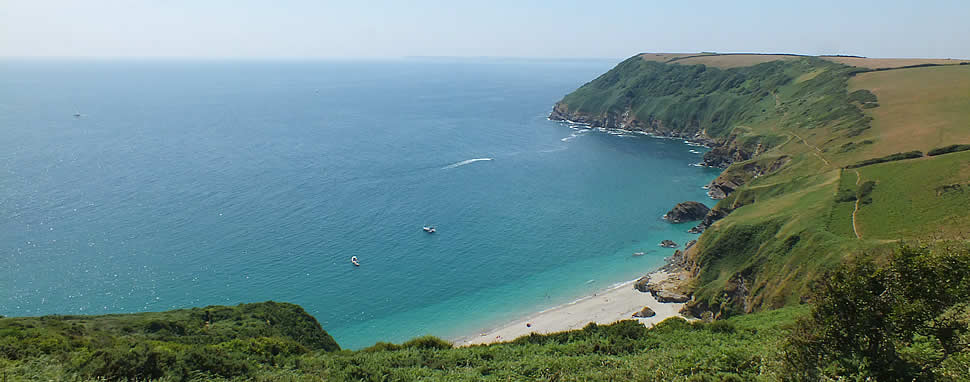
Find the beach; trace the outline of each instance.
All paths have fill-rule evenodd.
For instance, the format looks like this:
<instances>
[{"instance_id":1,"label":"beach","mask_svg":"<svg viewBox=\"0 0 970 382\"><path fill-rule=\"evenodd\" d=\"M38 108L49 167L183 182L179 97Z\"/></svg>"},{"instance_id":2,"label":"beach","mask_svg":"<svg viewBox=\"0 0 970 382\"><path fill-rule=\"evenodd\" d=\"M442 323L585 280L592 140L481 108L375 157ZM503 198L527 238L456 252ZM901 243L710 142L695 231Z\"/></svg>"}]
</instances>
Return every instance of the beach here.
<instances>
[{"instance_id":1,"label":"beach","mask_svg":"<svg viewBox=\"0 0 970 382\"><path fill-rule=\"evenodd\" d=\"M582 298L573 302L542 311L499 327L476 334L458 338L453 341L455 346L465 346L510 341L532 333L545 334L569 330L580 329L592 322L599 324L609 324L621 320L636 319L648 327L672 317L683 317L679 313L684 303L660 303L649 293L642 292L634 288L635 280L631 280ZM661 282L671 274L663 270L659 270L649 274L651 282ZM651 308L657 315L647 318L636 318L632 315L645 307Z\"/></svg>"}]
</instances>

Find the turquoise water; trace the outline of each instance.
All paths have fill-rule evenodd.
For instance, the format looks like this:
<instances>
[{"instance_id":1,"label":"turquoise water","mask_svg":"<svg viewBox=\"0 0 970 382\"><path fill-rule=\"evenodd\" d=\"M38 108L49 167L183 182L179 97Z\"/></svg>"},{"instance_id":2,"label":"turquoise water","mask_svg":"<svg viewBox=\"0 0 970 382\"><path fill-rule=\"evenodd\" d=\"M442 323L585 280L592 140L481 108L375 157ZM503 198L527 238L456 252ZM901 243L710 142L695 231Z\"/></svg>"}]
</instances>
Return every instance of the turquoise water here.
<instances>
[{"instance_id":1,"label":"turquoise water","mask_svg":"<svg viewBox=\"0 0 970 382\"><path fill-rule=\"evenodd\" d=\"M408 59L377 61L264 62L224 61L0 61L0 303L1 315L92 314L165 310L183 307L275 300L301 304L347 349L430 334L449 338L474 332L531 313L644 274L673 252L656 246L661 239L690 240L689 225L667 225L659 216L683 199L707 201L702 188L718 171L689 166L701 157L681 141L581 129L545 119L554 101L616 64L601 60ZM420 229L429 223L439 231L431 236ZM357 255L362 265L355 269L348 260Z\"/></svg>"}]
</instances>

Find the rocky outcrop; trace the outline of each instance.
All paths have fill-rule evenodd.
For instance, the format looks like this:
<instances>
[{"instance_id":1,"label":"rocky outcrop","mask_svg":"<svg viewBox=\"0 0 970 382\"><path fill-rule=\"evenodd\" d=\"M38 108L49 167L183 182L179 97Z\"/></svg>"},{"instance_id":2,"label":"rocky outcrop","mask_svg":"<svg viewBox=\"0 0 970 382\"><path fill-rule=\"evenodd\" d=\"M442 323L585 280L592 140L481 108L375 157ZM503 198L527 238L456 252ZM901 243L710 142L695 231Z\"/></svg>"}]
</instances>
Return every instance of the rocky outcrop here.
<instances>
[{"instance_id":1,"label":"rocky outcrop","mask_svg":"<svg viewBox=\"0 0 970 382\"><path fill-rule=\"evenodd\" d=\"M704 166L720 168L726 168L732 164L732 163L744 161L752 158L752 152L744 149L735 145L719 145L704 154L702 162Z\"/></svg>"},{"instance_id":2,"label":"rocky outcrop","mask_svg":"<svg viewBox=\"0 0 970 382\"><path fill-rule=\"evenodd\" d=\"M694 201L688 201L686 202L678 203L677 205L663 216L663 219L673 223L680 223L684 222L702 220L710 210L708 207L701 203Z\"/></svg>"},{"instance_id":3,"label":"rocky outcrop","mask_svg":"<svg viewBox=\"0 0 970 382\"><path fill-rule=\"evenodd\" d=\"M568 105L562 102L557 102L549 116L549 120L568 122L610 129L622 129L634 131L640 131L652 135L661 137L685 139L693 143L709 147L718 144L697 127L686 127L682 129L674 129L667 125L661 120L654 119L642 120L635 117L630 107L618 114L613 112L606 113L599 115L593 115L577 111L570 110Z\"/></svg>"},{"instance_id":4,"label":"rocky outcrop","mask_svg":"<svg viewBox=\"0 0 970 382\"><path fill-rule=\"evenodd\" d=\"M718 208L715 208L710 210L700 223L696 226L687 231L690 233L701 233L709 227L715 222L719 220L728 215L728 212Z\"/></svg>"},{"instance_id":5,"label":"rocky outcrop","mask_svg":"<svg viewBox=\"0 0 970 382\"><path fill-rule=\"evenodd\" d=\"M647 318L655 316L656 314L652 309L648 307L644 307L642 310L635 313L631 316L638 318Z\"/></svg>"},{"instance_id":6,"label":"rocky outcrop","mask_svg":"<svg viewBox=\"0 0 970 382\"><path fill-rule=\"evenodd\" d=\"M683 303L687 302L690 298L688 296L681 294L665 290L661 290L659 291L650 293L657 299L658 302L665 303Z\"/></svg>"},{"instance_id":7,"label":"rocky outcrop","mask_svg":"<svg viewBox=\"0 0 970 382\"><path fill-rule=\"evenodd\" d=\"M661 241L659 245L662 247L667 248L675 248L679 245L674 242L670 240L664 239L666 240Z\"/></svg>"},{"instance_id":8,"label":"rocky outcrop","mask_svg":"<svg viewBox=\"0 0 970 382\"><path fill-rule=\"evenodd\" d=\"M724 199L731 193L742 185L732 179L723 179L720 177L713 179L712 182L705 186L708 190L707 193L710 198L716 200Z\"/></svg>"},{"instance_id":9,"label":"rocky outcrop","mask_svg":"<svg viewBox=\"0 0 970 382\"><path fill-rule=\"evenodd\" d=\"M751 180L768 174L778 170L791 161L790 156L782 156L780 157L755 160L729 168L704 187L708 189L708 196L716 200L724 199L730 194Z\"/></svg>"},{"instance_id":10,"label":"rocky outcrop","mask_svg":"<svg viewBox=\"0 0 970 382\"><path fill-rule=\"evenodd\" d=\"M685 252L676 249L673 255L665 259L665 265L658 270L642 277L634 283L634 289L646 293L650 293L655 296L662 291L666 291L675 294L684 295L688 295L687 286L690 276L688 269L687 257Z\"/></svg>"},{"instance_id":11,"label":"rocky outcrop","mask_svg":"<svg viewBox=\"0 0 970 382\"><path fill-rule=\"evenodd\" d=\"M650 277L649 275L645 275L637 280L634 284L634 289L635 289L641 292L647 293L650 291L648 287L650 281Z\"/></svg>"},{"instance_id":12,"label":"rocky outcrop","mask_svg":"<svg viewBox=\"0 0 970 382\"><path fill-rule=\"evenodd\" d=\"M674 254L669 257L665 260L666 264L660 269L667 272L672 273L680 271L687 268L685 252L679 250L675 250ZM693 245L696 241L696 240L688 243L687 249L688 248Z\"/></svg>"},{"instance_id":13,"label":"rocky outcrop","mask_svg":"<svg viewBox=\"0 0 970 382\"><path fill-rule=\"evenodd\" d=\"M739 273L733 275L726 283L723 289L719 304L716 306L711 306L705 301L691 301L686 305L684 310L688 314L695 317L700 317L711 316L714 320L741 313L750 313L754 310L750 288L754 278L753 270L747 269Z\"/></svg>"}]
</instances>

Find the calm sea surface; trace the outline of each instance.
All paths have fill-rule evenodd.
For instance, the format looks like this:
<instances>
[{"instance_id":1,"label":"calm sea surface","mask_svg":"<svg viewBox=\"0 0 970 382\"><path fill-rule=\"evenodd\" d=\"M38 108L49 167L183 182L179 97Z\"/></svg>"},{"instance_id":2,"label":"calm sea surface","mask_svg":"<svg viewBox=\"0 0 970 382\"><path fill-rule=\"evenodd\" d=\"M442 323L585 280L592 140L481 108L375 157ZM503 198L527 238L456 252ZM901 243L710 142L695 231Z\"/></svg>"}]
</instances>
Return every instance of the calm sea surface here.
<instances>
[{"instance_id":1,"label":"calm sea surface","mask_svg":"<svg viewBox=\"0 0 970 382\"><path fill-rule=\"evenodd\" d=\"M691 166L701 157L681 141L580 129L545 119L554 102L614 66L614 61L404 59L400 60L292 62L270 61L0 61L0 315L93 314L166 310L175 308L272 300L301 304L347 349L430 334L447 338L471 333L639 276L657 266L673 251L657 247L659 240L688 241L687 226L664 223L659 216L679 201L708 201L702 188L718 171ZM422 225L436 225L437 234L424 234ZM360 258L360 268L350 265L351 255Z\"/></svg>"}]
</instances>

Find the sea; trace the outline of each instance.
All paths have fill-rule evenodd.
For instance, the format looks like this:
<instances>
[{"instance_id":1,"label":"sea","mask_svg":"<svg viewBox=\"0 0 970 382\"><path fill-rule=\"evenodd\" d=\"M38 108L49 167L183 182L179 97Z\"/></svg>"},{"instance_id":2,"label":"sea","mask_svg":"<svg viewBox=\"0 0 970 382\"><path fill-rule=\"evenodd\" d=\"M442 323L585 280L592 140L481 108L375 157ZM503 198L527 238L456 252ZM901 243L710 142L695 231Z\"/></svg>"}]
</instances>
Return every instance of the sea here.
<instances>
[{"instance_id":1,"label":"sea","mask_svg":"<svg viewBox=\"0 0 970 382\"><path fill-rule=\"evenodd\" d=\"M360 349L379 341L400 342L429 333L447 339L470 335L638 277L658 267L674 251L657 246L664 238L683 244L697 236L686 232L692 224L669 224L660 217L678 202L692 199L712 205L702 188L719 170L695 166L706 148L630 132L596 129L546 119L555 101L613 67L619 60L464 58L402 58L365 60L139 60L4 59L0 69L0 316L19 316L127 313L267 301L301 304L343 348Z\"/></svg>"}]
</instances>

